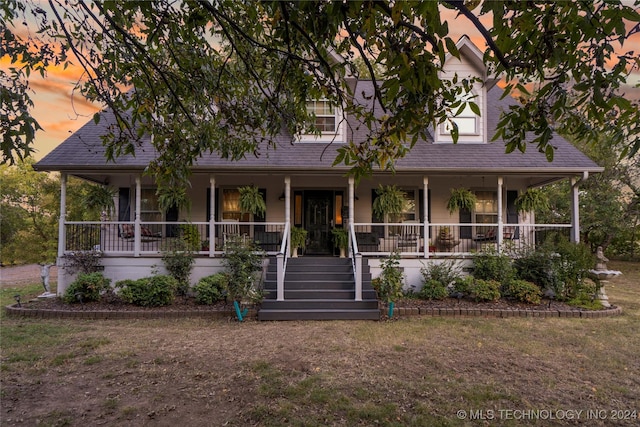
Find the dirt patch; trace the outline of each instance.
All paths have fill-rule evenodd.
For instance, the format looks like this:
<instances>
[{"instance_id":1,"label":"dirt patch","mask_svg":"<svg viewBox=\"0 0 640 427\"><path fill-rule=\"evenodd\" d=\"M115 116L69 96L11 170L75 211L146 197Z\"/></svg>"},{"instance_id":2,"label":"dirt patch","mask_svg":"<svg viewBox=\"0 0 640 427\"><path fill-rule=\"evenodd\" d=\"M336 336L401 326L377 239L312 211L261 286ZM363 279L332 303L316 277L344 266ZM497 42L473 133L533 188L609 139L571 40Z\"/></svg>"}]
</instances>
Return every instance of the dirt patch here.
<instances>
[{"instance_id":1,"label":"dirt patch","mask_svg":"<svg viewBox=\"0 0 640 427\"><path fill-rule=\"evenodd\" d=\"M4 266L0 267L0 288L12 287L18 285L37 283L42 283L41 274L42 266L35 264L29 264L31 265L8 266ZM50 282L51 286L57 282L57 266L52 266L49 271Z\"/></svg>"}]
</instances>

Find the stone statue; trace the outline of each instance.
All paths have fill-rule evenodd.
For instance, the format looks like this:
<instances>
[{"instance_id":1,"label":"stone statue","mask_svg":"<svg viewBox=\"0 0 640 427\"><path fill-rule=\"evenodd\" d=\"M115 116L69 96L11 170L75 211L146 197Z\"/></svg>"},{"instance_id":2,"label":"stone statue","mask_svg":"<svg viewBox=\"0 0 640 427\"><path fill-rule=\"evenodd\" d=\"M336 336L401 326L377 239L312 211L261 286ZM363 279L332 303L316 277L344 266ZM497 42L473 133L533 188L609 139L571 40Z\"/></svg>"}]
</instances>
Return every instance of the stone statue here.
<instances>
[{"instance_id":1,"label":"stone statue","mask_svg":"<svg viewBox=\"0 0 640 427\"><path fill-rule=\"evenodd\" d=\"M596 254L596 261L595 270L600 271L604 271L608 270L606 263L606 262L610 261L604 256L603 250L601 246L598 246Z\"/></svg>"},{"instance_id":2,"label":"stone statue","mask_svg":"<svg viewBox=\"0 0 640 427\"><path fill-rule=\"evenodd\" d=\"M41 277L43 286L46 294L50 294L50 290L49 279L50 269L53 264L41 264L42 267L41 272Z\"/></svg>"}]
</instances>

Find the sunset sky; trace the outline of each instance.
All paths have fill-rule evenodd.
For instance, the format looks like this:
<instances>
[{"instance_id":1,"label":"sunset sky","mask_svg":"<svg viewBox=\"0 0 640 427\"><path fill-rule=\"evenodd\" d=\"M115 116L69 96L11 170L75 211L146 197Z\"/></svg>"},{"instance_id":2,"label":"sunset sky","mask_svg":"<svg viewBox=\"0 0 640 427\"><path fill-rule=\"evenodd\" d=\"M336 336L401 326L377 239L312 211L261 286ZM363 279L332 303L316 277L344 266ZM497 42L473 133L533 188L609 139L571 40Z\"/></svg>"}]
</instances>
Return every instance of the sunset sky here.
<instances>
[{"instance_id":1,"label":"sunset sky","mask_svg":"<svg viewBox=\"0 0 640 427\"><path fill-rule=\"evenodd\" d=\"M34 157L40 159L68 137L72 133L92 118L93 113L98 110L100 106L89 104L76 90L75 94L73 89L81 77L82 71L79 67L69 66L66 70L61 67L50 67L44 80L33 73L30 85L33 91L32 98L35 104L33 115L44 129L37 134L35 146L36 150ZM484 44L473 26L465 18L459 18L455 25L450 25L451 35L456 41L463 33L469 35L474 42L483 49ZM636 34L625 44L624 51L633 50L640 55L640 34ZM626 93L629 99L640 99L640 89L634 88L629 88ZM632 86L640 82L640 73L636 73L630 76L629 83ZM8 58L0 58L0 67L7 69L9 65ZM449 11L444 12L450 14L453 21L454 15Z\"/></svg>"}]
</instances>

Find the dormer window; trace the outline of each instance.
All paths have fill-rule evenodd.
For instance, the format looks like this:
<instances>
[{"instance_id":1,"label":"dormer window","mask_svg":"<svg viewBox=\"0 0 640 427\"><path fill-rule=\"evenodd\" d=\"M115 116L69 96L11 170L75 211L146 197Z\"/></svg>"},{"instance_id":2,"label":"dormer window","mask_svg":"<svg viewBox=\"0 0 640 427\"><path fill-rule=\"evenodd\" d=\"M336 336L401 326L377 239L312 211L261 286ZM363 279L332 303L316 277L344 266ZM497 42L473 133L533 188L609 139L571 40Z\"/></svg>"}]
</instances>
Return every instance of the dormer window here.
<instances>
[{"instance_id":1,"label":"dormer window","mask_svg":"<svg viewBox=\"0 0 640 427\"><path fill-rule=\"evenodd\" d=\"M336 132L336 114L333 105L327 100L316 100L307 102L307 111L310 116L315 116L315 120L314 127L318 130L323 133L329 132L334 133Z\"/></svg>"},{"instance_id":2,"label":"dormer window","mask_svg":"<svg viewBox=\"0 0 640 427\"><path fill-rule=\"evenodd\" d=\"M342 134L343 120L342 109L326 99L320 99L318 100L309 100L306 105L307 111L311 121L308 125L308 133L300 136L300 142L343 142Z\"/></svg>"},{"instance_id":3,"label":"dormer window","mask_svg":"<svg viewBox=\"0 0 640 427\"><path fill-rule=\"evenodd\" d=\"M460 98L461 102L467 102L465 108L457 115L448 119L448 120L441 125L441 133L444 135L450 135L452 131L454 122L457 127L459 135L478 135L478 121L479 117L473 111L468 102L477 102L476 97L473 93L469 92Z\"/></svg>"}]
</instances>

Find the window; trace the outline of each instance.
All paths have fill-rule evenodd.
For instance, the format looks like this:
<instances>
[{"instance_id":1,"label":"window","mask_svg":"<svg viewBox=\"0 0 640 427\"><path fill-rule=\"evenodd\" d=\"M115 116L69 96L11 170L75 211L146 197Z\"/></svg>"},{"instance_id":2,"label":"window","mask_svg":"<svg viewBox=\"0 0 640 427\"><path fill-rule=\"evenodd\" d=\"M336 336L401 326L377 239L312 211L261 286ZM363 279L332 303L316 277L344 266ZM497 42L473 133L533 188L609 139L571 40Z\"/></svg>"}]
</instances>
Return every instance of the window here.
<instances>
[{"instance_id":1,"label":"window","mask_svg":"<svg viewBox=\"0 0 640 427\"><path fill-rule=\"evenodd\" d=\"M457 125L459 135L478 135L478 116L474 113L469 104L467 104L465 108L457 116L449 118L450 119L441 125L441 133L444 135L450 135L453 128L453 122ZM477 97L471 91L459 97L462 102L478 102Z\"/></svg>"},{"instance_id":2,"label":"window","mask_svg":"<svg viewBox=\"0 0 640 427\"><path fill-rule=\"evenodd\" d=\"M250 221L250 213L242 213L240 207L240 195L238 189L223 189L222 196L222 221L229 220L241 221L246 222Z\"/></svg>"},{"instance_id":3,"label":"window","mask_svg":"<svg viewBox=\"0 0 640 427\"><path fill-rule=\"evenodd\" d=\"M497 224L498 218L497 193L492 191L478 191L475 192L477 200L476 202L474 216L474 222L478 224ZM495 228L495 226L476 226L476 234L485 234L490 230Z\"/></svg>"},{"instance_id":4,"label":"window","mask_svg":"<svg viewBox=\"0 0 640 427\"><path fill-rule=\"evenodd\" d=\"M315 121L313 127L323 133L336 133L336 125L337 125L335 109L328 100L316 100L307 102L307 111L310 116L315 116Z\"/></svg>"},{"instance_id":5,"label":"window","mask_svg":"<svg viewBox=\"0 0 640 427\"><path fill-rule=\"evenodd\" d=\"M157 197L156 190L152 188L141 188L140 213L140 218L142 222L162 222L162 213L160 210Z\"/></svg>"}]
</instances>

